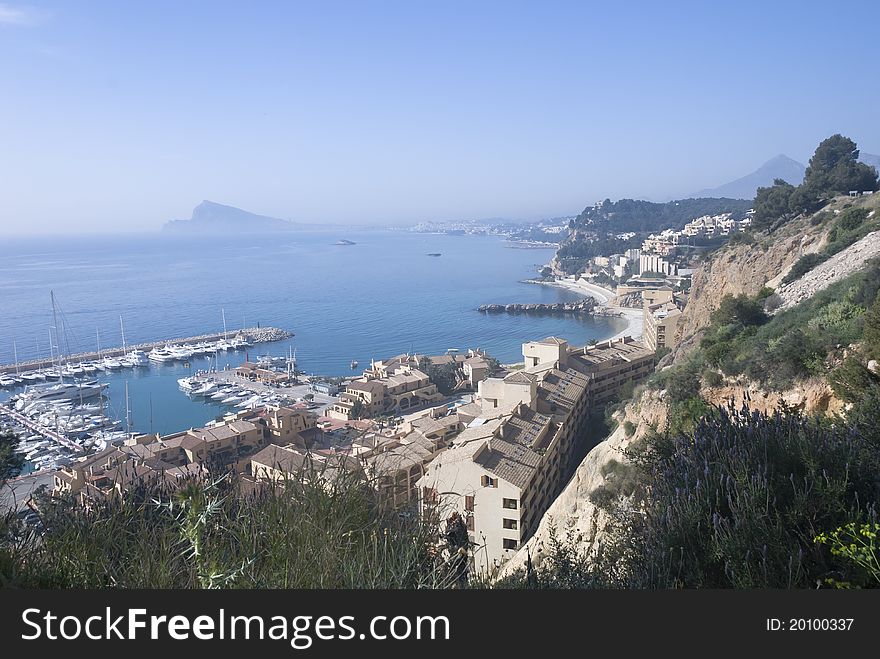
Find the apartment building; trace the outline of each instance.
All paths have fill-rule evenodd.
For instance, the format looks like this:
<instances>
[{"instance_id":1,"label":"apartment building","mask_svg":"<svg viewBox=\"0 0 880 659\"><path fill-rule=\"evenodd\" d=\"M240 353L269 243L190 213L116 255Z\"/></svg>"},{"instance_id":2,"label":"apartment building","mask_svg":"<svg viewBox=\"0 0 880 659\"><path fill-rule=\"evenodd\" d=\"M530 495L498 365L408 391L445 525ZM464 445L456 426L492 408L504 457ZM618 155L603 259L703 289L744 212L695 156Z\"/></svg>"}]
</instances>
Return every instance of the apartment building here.
<instances>
[{"instance_id":1,"label":"apartment building","mask_svg":"<svg viewBox=\"0 0 880 659\"><path fill-rule=\"evenodd\" d=\"M656 304L644 304L644 340L646 348L653 351L663 347L672 348L675 344L674 337L682 312L674 302L669 301Z\"/></svg>"},{"instance_id":2,"label":"apartment building","mask_svg":"<svg viewBox=\"0 0 880 659\"><path fill-rule=\"evenodd\" d=\"M358 405L360 408L360 417L367 418L387 413L396 413L418 408L440 400L442 396L426 374L420 370L400 361L401 357L391 359L392 363L374 362L361 379L350 382L339 396L339 400L328 409L327 414L330 418L349 420L356 417Z\"/></svg>"},{"instance_id":3,"label":"apartment building","mask_svg":"<svg viewBox=\"0 0 880 659\"><path fill-rule=\"evenodd\" d=\"M85 460L62 467L54 475L54 493L59 494L74 494L83 504L88 500L98 500L123 493L135 485L144 482L175 484L183 478L203 475L211 468L225 468L243 472L249 463L249 456L262 447L275 442L305 445L298 432L314 426L314 420L304 411L286 407L269 407L261 410L242 412L204 426L164 436L153 434L140 435L92 456Z\"/></svg>"},{"instance_id":4,"label":"apartment building","mask_svg":"<svg viewBox=\"0 0 880 659\"><path fill-rule=\"evenodd\" d=\"M480 383L477 400L457 409L465 427L448 448L428 464L419 483L422 513L442 523L454 510L464 517L474 547L474 569L491 573L532 535L545 511L562 490L574 466L571 459L579 436L587 429L590 408L608 400L626 383L647 375L653 369L653 355L630 338L583 348L570 347L566 340L552 337L523 345L524 368L501 378L489 378Z\"/></svg>"}]
</instances>

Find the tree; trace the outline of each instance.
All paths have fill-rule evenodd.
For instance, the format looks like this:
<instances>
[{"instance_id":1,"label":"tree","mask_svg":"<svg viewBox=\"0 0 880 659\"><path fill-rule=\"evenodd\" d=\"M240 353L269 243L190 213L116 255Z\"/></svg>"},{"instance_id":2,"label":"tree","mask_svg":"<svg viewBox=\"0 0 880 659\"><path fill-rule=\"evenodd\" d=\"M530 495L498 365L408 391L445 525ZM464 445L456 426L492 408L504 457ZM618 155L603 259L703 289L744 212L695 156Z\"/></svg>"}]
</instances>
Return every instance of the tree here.
<instances>
[{"instance_id":1,"label":"tree","mask_svg":"<svg viewBox=\"0 0 880 659\"><path fill-rule=\"evenodd\" d=\"M736 323L745 326L759 325L765 322L767 318L760 301L751 299L743 293L737 296L725 295L722 299L718 309L711 314L712 324L721 326Z\"/></svg>"},{"instance_id":2,"label":"tree","mask_svg":"<svg viewBox=\"0 0 880 659\"><path fill-rule=\"evenodd\" d=\"M876 359L880 358L880 293L878 293L872 305L866 312L864 316L864 327L863 331L864 349L866 356L870 359Z\"/></svg>"},{"instance_id":3,"label":"tree","mask_svg":"<svg viewBox=\"0 0 880 659\"><path fill-rule=\"evenodd\" d=\"M775 179L772 187L759 187L754 202L754 212L752 227L760 229L768 228L775 222L787 216L790 211L790 201L796 187L781 179Z\"/></svg>"},{"instance_id":4,"label":"tree","mask_svg":"<svg viewBox=\"0 0 880 659\"><path fill-rule=\"evenodd\" d=\"M806 169L803 186L828 195L845 194L850 190L873 191L878 190L878 178L876 170L866 164L858 162L859 152L855 141L836 133L819 144Z\"/></svg>"},{"instance_id":5,"label":"tree","mask_svg":"<svg viewBox=\"0 0 880 659\"><path fill-rule=\"evenodd\" d=\"M361 419L364 412L364 406L362 401L358 397L354 402L351 409L351 415L353 419Z\"/></svg>"},{"instance_id":6,"label":"tree","mask_svg":"<svg viewBox=\"0 0 880 659\"><path fill-rule=\"evenodd\" d=\"M14 450L18 444L18 438L11 432L0 433L0 487L8 480L18 475L21 471L24 464L24 460L23 456Z\"/></svg>"}]
</instances>

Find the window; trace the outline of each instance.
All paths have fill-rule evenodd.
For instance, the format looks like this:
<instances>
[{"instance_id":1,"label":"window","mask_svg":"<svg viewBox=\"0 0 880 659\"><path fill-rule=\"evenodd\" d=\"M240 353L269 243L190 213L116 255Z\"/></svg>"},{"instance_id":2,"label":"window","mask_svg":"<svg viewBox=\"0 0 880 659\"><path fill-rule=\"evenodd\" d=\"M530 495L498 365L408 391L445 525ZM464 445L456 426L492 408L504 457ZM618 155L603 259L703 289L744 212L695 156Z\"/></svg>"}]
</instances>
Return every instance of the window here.
<instances>
[{"instance_id":1,"label":"window","mask_svg":"<svg viewBox=\"0 0 880 659\"><path fill-rule=\"evenodd\" d=\"M514 519L504 518L503 521L503 528L511 530L517 530L518 526L518 522Z\"/></svg>"},{"instance_id":2,"label":"window","mask_svg":"<svg viewBox=\"0 0 880 659\"><path fill-rule=\"evenodd\" d=\"M438 501L438 494L435 488L425 487L423 489L423 497L426 504L436 504Z\"/></svg>"},{"instance_id":3,"label":"window","mask_svg":"<svg viewBox=\"0 0 880 659\"><path fill-rule=\"evenodd\" d=\"M493 478L483 475L481 478L481 482L482 486L487 487L497 487L497 479Z\"/></svg>"},{"instance_id":4,"label":"window","mask_svg":"<svg viewBox=\"0 0 880 659\"><path fill-rule=\"evenodd\" d=\"M474 496L465 496L465 511L470 512L474 511Z\"/></svg>"},{"instance_id":5,"label":"window","mask_svg":"<svg viewBox=\"0 0 880 659\"><path fill-rule=\"evenodd\" d=\"M503 548L506 550L513 550L517 549L518 545L518 541L513 539L503 538Z\"/></svg>"},{"instance_id":6,"label":"window","mask_svg":"<svg viewBox=\"0 0 880 659\"><path fill-rule=\"evenodd\" d=\"M503 498L503 507L506 509L510 509L515 510L518 508L518 504L517 500L513 499Z\"/></svg>"},{"instance_id":7,"label":"window","mask_svg":"<svg viewBox=\"0 0 880 659\"><path fill-rule=\"evenodd\" d=\"M473 532L474 530L474 516L472 515L468 515L466 519L466 526L468 531Z\"/></svg>"}]
</instances>

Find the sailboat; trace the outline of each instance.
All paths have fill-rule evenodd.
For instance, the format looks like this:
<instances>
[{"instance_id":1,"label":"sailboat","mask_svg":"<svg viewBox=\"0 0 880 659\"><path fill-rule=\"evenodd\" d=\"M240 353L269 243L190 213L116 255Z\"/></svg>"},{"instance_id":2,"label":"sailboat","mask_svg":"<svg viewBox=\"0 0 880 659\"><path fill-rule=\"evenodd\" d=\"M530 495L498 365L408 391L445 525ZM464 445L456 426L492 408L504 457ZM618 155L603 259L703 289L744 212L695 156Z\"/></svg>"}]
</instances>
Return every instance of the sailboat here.
<instances>
[{"instance_id":1,"label":"sailboat","mask_svg":"<svg viewBox=\"0 0 880 659\"><path fill-rule=\"evenodd\" d=\"M144 367L149 366L149 359L146 353L140 350L135 349L127 352L123 318L120 314L120 323L122 340L123 356L120 360L125 366L136 367Z\"/></svg>"}]
</instances>

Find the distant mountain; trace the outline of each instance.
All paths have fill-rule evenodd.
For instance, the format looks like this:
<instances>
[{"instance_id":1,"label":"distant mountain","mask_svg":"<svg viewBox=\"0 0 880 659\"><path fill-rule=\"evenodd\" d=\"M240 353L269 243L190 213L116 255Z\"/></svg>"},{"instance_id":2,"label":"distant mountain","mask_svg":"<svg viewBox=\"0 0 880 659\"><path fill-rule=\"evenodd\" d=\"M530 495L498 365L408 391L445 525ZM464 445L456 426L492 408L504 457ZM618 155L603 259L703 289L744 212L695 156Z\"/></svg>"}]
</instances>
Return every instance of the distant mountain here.
<instances>
[{"instance_id":1,"label":"distant mountain","mask_svg":"<svg viewBox=\"0 0 880 659\"><path fill-rule=\"evenodd\" d=\"M773 184L774 179L780 178L794 185L800 184L803 180L805 169L804 165L784 155L780 154L765 163L752 173L735 180L714 188L701 190L692 196L697 197L721 197L741 199L754 199L758 187L765 187Z\"/></svg>"},{"instance_id":2,"label":"distant mountain","mask_svg":"<svg viewBox=\"0 0 880 659\"><path fill-rule=\"evenodd\" d=\"M172 232L203 233L233 233L241 231L256 232L264 232L287 231L298 228L298 224L282 219L259 215L237 208L205 200L195 207L190 218L186 220L173 220L164 224L163 231Z\"/></svg>"}]
</instances>

